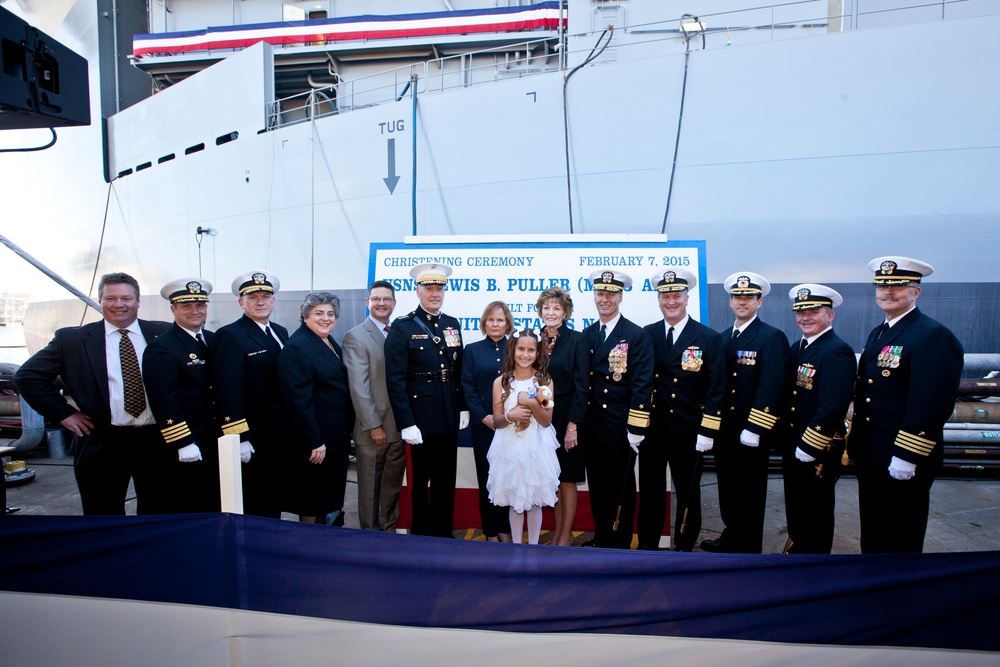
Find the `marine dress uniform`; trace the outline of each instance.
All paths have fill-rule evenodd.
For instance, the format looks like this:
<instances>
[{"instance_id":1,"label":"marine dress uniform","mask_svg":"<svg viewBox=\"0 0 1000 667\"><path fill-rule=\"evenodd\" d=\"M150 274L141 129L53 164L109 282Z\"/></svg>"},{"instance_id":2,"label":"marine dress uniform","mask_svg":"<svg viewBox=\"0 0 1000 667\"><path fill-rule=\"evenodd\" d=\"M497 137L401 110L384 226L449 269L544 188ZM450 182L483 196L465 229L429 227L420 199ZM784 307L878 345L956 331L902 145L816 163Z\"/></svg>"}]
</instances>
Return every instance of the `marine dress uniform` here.
<instances>
[{"instance_id":1,"label":"marine dress uniform","mask_svg":"<svg viewBox=\"0 0 1000 667\"><path fill-rule=\"evenodd\" d=\"M841 474L844 449L845 417L850 403L857 364L853 350L829 327L810 338L804 338L792 344L790 351L791 361L790 385L787 410L783 422L779 426L783 435L782 454L785 502L791 553L830 554L832 547L834 528L835 486ZM842 303L842 296L830 287L814 284L801 284L792 288L789 297L796 312L822 308L835 308Z\"/></svg>"},{"instance_id":2,"label":"marine dress uniform","mask_svg":"<svg viewBox=\"0 0 1000 667\"><path fill-rule=\"evenodd\" d=\"M638 519L639 547L657 548L666 520L666 471L668 464L676 494L676 516L673 534L675 550L691 551L698 537L702 523L700 485L702 461L695 445L699 435L713 440L719 432L726 381L722 339L718 333L685 314L679 335L670 337L672 344L668 345L668 327L665 319L644 327L652 342L654 357L653 401L647 437L640 451L639 466L640 501ZM688 291L697 286L697 280L693 273L678 269L657 274L651 281L658 292Z\"/></svg>"},{"instance_id":3,"label":"marine dress uniform","mask_svg":"<svg viewBox=\"0 0 1000 667\"><path fill-rule=\"evenodd\" d=\"M170 459L168 475L172 492L166 500L171 513L220 512L220 490L218 460L218 441L221 431L216 420L208 364L209 358L208 345L214 334L206 330L192 333L175 322L169 330L149 343L143 357L142 368L149 400L162 440L171 452L190 451L182 463L176 453ZM208 282L195 277L173 281L162 288L160 294L172 304L207 302L213 286Z\"/></svg>"},{"instance_id":4,"label":"marine dress uniform","mask_svg":"<svg viewBox=\"0 0 1000 667\"><path fill-rule=\"evenodd\" d=\"M862 553L918 553L922 551L929 507L929 491L943 464L943 428L954 407L964 362L964 348L950 330L914 308L894 321L875 328L870 334L861 355L854 395L854 412L847 450L857 469L861 530ZM871 261L875 285L913 285L934 271L927 263L903 257L881 257ZM889 469L912 468L910 479L894 478Z\"/></svg>"},{"instance_id":5,"label":"marine dress uniform","mask_svg":"<svg viewBox=\"0 0 1000 667\"><path fill-rule=\"evenodd\" d=\"M735 327L722 330L727 370L727 384L720 431L714 447L717 472L720 509L725 528L718 541L703 541L702 547L709 550L737 553L761 553L767 490L768 462L774 432L783 406L786 390L789 342L783 332L765 323L756 315L741 330ZM761 299L770 292L769 282L757 273L741 272L729 276L723 286L731 296L751 295ZM741 442L744 432L760 441L755 447Z\"/></svg>"},{"instance_id":6,"label":"marine dress uniform","mask_svg":"<svg viewBox=\"0 0 1000 667\"><path fill-rule=\"evenodd\" d=\"M254 450L250 460L242 464L244 507L245 514L275 518L281 517L281 486L276 480L281 460L278 452L280 433L280 395L277 376L277 358L289 337L287 329L273 322L267 324L271 335L245 314L236 321L219 328L210 344L211 361L209 368L216 397L217 415L224 434L238 434L242 442L250 442ZM237 277L232 286L235 295L242 297L257 291L277 293L281 287L277 276L257 270Z\"/></svg>"},{"instance_id":7,"label":"marine dress uniform","mask_svg":"<svg viewBox=\"0 0 1000 667\"><path fill-rule=\"evenodd\" d=\"M418 306L415 310L396 319L392 324L385 343L386 384L397 428L402 432L413 425L418 428L423 442L408 447L413 475L408 481L412 502L412 534L452 537L457 463L457 435L460 428L460 413L466 409L460 383L463 351L460 322L455 318L439 312L436 316ZM444 285L451 268L441 264L416 266L411 273L419 285Z\"/></svg>"},{"instance_id":8,"label":"marine dress uniform","mask_svg":"<svg viewBox=\"0 0 1000 667\"><path fill-rule=\"evenodd\" d=\"M635 458L628 436L644 436L649 423L653 373L653 352L648 333L618 313L617 322L602 335L600 319L582 332L590 344L590 378L589 401L583 428L579 430L584 446L590 500L595 526L595 545L604 548L630 549L632 539L636 505ZM618 271L601 271L591 276L594 290L622 293L631 285L631 278Z\"/></svg>"}]
</instances>

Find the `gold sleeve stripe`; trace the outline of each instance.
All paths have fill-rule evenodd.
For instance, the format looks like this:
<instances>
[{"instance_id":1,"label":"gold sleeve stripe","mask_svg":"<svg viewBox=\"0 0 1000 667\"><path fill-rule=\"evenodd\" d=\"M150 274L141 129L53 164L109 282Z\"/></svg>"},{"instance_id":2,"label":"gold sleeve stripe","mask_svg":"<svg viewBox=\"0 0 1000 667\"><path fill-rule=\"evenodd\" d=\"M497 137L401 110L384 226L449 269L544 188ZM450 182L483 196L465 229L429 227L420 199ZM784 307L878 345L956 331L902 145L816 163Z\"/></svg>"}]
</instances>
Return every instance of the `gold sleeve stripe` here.
<instances>
[{"instance_id":1,"label":"gold sleeve stripe","mask_svg":"<svg viewBox=\"0 0 1000 667\"><path fill-rule=\"evenodd\" d=\"M813 448L825 451L829 450L832 442L832 437L821 435L812 428L808 428L803 432L802 441Z\"/></svg>"},{"instance_id":2,"label":"gold sleeve stripe","mask_svg":"<svg viewBox=\"0 0 1000 667\"><path fill-rule=\"evenodd\" d=\"M703 417L701 424L701 427L713 430L719 430L721 425L721 420L719 417L705 414Z\"/></svg>"},{"instance_id":3,"label":"gold sleeve stripe","mask_svg":"<svg viewBox=\"0 0 1000 667\"><path fill-rule=\"evenodd\" d=\"M756 409L752 409L749 418L749 422L753 424L769 430L777 423L778 417Z\"/></svg>"},{"instance_id":4,"label":"gold sleeve stripe","mask_svg":"<svg viewBox=\"0 0 1000 667\"><path fill-rule=\"evenodd\" d=\"M238 435L249 430L248 424L244 418L240 420L227 424L223 428L223 433L227 435L234 434Z\"/></svg>"},{"instance_id":5,"label":"gold sleeve stripe","mask_svg":"<svg viewBox=\"0 0 1000 667\"><path fill-rule=\"evenodd\" d=\"M161 432L166 443L172 443L191 436L191 432L185 421L175 426L168 429L163 429Z\"/></svg>"},{"instance_id":6,"label":"gold sleeve stripe","mask_svg":"<svg viewBox=\"0 0 1000 667\"><path fill-rule=\"evenodd\" d=\"M649 424L649 412L631 409L627 420L627 425L645 429Z\"/></svg>"},{"instance_id":7,"label":"gold sleeve stripe","mask_svg":"<svg viewBox=\"0 0 1000 667\"><path fill-rule=\"evenodd\" d=\"M933 450L936 444L935 442L924 438L900 431L895 441L895 445L913 453L923 456L928 456Z\"/></svg>"}]
</instances>

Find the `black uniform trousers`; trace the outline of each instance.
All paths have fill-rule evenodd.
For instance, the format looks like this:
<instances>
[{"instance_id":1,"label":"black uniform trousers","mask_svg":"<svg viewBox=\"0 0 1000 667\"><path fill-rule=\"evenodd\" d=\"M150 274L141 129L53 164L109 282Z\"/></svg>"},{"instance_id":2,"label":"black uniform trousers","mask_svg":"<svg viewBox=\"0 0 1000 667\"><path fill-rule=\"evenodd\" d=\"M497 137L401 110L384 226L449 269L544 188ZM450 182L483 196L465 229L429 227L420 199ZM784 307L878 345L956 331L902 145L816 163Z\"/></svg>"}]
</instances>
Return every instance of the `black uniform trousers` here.
<instances>
[{"instance_id":1,"label":"black uniform trousers","mask_svg":"<svg viewBox=\"0 0 1000 667\"><path fill-rule=\"evenodd\" d=\"M835 489L841 473L841 466L839 462L820 463L816 461L806 463L796 459L794 449L784 452L782 459L786 513L789 537L793 542L787 553L800 554L831 554L834 532Z\"/></svg>"},{"instance_id":2,"label":"black uniform trousers","mask_svg":"<svg viewBox=\"0 0 1000 667\"><path fill-rule=\"evenodd\" d=\"M702 519L700 484L702 472L702 458L695 448L698 433L696 429L689 433L671 433L664 436L647 437L640 447L639 484L641 491L641 501L638 513L638 541L640 548L657 548L666 526L667 491L666 486L666 470L669 463L672 484L675 491L675 533L673 537L674 546L679 550L690 551L695 544L701 529Z\"/></svg>"},{"instance_id":3,"label":"black uniform trousers","mask_svg":"<svg viewBox=\"0 0 1000 667\"><path fill-rule=\"evenodd\" d=\"M80 492L84 515L125 515L123 500L126 496L130 478L132 479L137 500L137 514L160 514L170 511L170 493L172 481L168 475L176 461L176 449L165 447L156 425L138 427L100 426L102 446L96 453L79 459L73 469Z\"/></svg>"},{"instance_id":4,"label":"black uniform trousers","mask_svg":"<svg viewBox=\"0 0 1000 667\"><path fill-rule=\"evenodd\" d=\"M597 546L604 548L630 549L636 507L635 454L629 446L611 445L589 439L585 448L586 467L590 501L595 527L595 538ZM617 517L619 521L618 530L613 528Z\"/></svg>"},{"instance_id":5,"label":"black uniform trousers","mask_svg":"<svg viewBox=\"0 0 1000 667\"><path fill-rule=\"evenodd\" d=\"M447 434L423 434L423 442L418 445L407 445L412 466L412 478L410 482L412 510L411 534L452 538L457 466L457 433Z\"/></svg>"},{"instance_id":6,"label":"black uniform trousers","mask_svg":"<svg viewBox=\"0 0 1000 667\"><path fill-rule=\"evenodd\" d=\"M726 526L723 539L724 550L733 553L762 553L764 515L766 508L769 454L770 448L766 437L758 447L749 447L741 444L738 435L733 439L717 439L714 449L716 465L721 518Z\"/></svg>"},{"instance_id":7,"label":"black uniform trousers","mask_svg":"<svg viewBox=\"0 0 1000 667\"><path fill-rule=\"evenodd\" d=\"M934 477L917 476L910 480L902 481L892 478L887 471L878 471L858 467L857 474L859 493L859 508L861 527L861 549L863 554L882 553L922 553L927 524L929 507L929 494Z\"/></svg>"}]
</instances>

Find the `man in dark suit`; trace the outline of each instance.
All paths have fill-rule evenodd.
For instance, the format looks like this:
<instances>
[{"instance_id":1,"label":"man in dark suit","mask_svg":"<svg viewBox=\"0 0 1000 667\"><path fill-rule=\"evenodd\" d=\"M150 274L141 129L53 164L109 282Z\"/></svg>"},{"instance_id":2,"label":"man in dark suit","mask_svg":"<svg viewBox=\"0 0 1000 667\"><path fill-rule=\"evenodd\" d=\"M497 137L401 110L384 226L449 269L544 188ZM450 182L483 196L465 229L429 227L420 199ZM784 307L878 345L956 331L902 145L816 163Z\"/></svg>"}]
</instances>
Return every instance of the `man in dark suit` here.
<instances>
[{"instance_id":1,"label":"man in dark suit","mask_svg":"<svg viewBox=\"0 0 1000 667\"><path fill-rule=\"evenodd\" d=\"M918 553L922 551L929 509L929 491L943 464L943 426L953 411L964 364L964 349L956 337L944 326L920 312L916 305L921 279L933 273L931 265L906 257L888 256L873 259L868 266L874 273L876 303L885 314L885 322L871 331L861 355L854 395L854 414L848 444L849 457L856 463L861 527L861 548L863 553Z\"/></svg>"},{"instance_id":2,"label":"man in dark suit","mask_svg":"<svg viewBox=\"0 0 1000 667\"><path fill-rule=\"evenodd\" d=\"M407 480L411 490L412 508L411 530L413 534L452 538L457 462L457 433L469 425L469 416L460 384L463 350L459 320L441 313L447 279L452 267L443 264L427 263L411 268L420 305L413 312L395 319L385 342L386 384L396 424L409 447L412 465L412 479Z\"/></svg>"},{"instance_id":3,"label":"man in dark suit","mask_svg":"<svg viewBox=\"0 0 1000 667\"><path fill-rule=\"evenodd\" d=\"M757 273L739 272L728 277L723 286L730 295L730 305L735 315L734 326L723 331L727 371L727 382L721 428L714 447L717 473L720 511L725 528L719 539L702 541L701 545L704 550L737 553L761 553L767 490L768 463L773 433L783 406L786 390L789 345L786 336L779 330L763 322L756 314L770 290L769 282Z\"/></svg>"},{"instance_id":4,"label":"man in dark suit","mask_svg":"<svg viewBox=\"0 0 1000 667\"><path fill-rule=\"evenodd\" d=\"M395 306L395 290L391 283L376 280L369 288L366 303L371 314L364 322L348 331L343 338L344 362L347 368L351 398L356 416L353 435L356 446L359 524L362 529L394 531L399 512L399 499L405 467L405 447L397 429L389 401L386 383L384 345L390 330L389 321Z\"/></svg>"},{"instance_id":5,"label":"man in dark suit","mask_svg":"<svg viewBox=\"0 0 1000 667\"><path fill-rule=\"evenodd\" d=\"M648 334L640 327L622 316L620 310L623 294L633 283L630 277L618 271L604 270L593 273L590 277L599 318L583 332L591 346L589 402L584 424L580 431L585 449L586 468L595 532L593 546L623 549L631 548L636 505L635 459L649 423L653 374L653 352Z\"/></svg>"},{"instance_id":6,"label":"man in dark suit","mask_svg":"<svg viewBox=\"0 0 1000 667\"><path fill-rule=\"evenodd\" d=\"M853 350L832 329L836 309L844 300L836 290L820 284L801 284L792 288L789 293L797 324L803 335L790 349L791 367L788 404L783 423L778 424L784 439L781 446L786 512L789 542L788 553L830 554L834 532L835 486L841 473L844 448L845 418L851 398L857 365Z\"/></svg>"},{"instance_id":7,"label":"man in dark suit","mask_svg":"<svg viewBox=\"0 0 1000 667\"><path fill-rule=\"evenodd\" d=\"M140 305L139 286L134 278L124 273L113 273L102 276L98 289L103 321L56 331L52 341L23 364L15 375L15 382L21 394L31 407L51 421L60 423L75 434L74 470L80 492L84 514L123 514L129 480L133 479L137 500L137 511L142 514L161 513L166 490L162 474L167 452L162 445L142 382L140 363L147 344L168 327L166 323L137 320ZM56 385L59 378L73 404L69 403Z\"/></svg>"},{"instance_id":8,"label":"man in dark suit","mask_svg":"<svg viewBox=\"0 0 1000 667\"><path fill-rule=\"evenodd\" d=\"M169 330L155 339L147 348L143 358L142 367L150 403L163 442L169 452L177 452L165 469L174 490L167 499L169 512L175 513L220 512L220 489L217 440L221 434L215 415L208 365L208 344L214 335L203 328L207 315L212 284L199 278L185 278L170 282L161 289L161 296L169 301L175 322Z\"/></svg>"},{"instance_id":9,"label":"man in dark suit","mask_svg":"<svg viewBox=\"0 0 1000 667\"><path fill-rule=\"evenodd\" d=\"M723 399L726 383L722 340L718 333L690 317L687 308L690 291L698 285L696 275L684 269L660 271L650 281L658 295L658 303L664 319L644 327L651 339L654 355L653 401L648 436L639 455L639 476L640 498L638 521L639 550L658 550L666 519L666 471L668 462L676 495L676 515L673 536L676 551L692 551L701 528L701 506L700 483L702 468L702 452L710 450L720 427Z\"/></svg>"},{"instance_id":10,"label":"man in dark suit","mask_svg":"<svg viewBox=\"0 0 1000 667\"><path fill-rule=\"evenodd\" d=\"M239 434L241 441L244 510L246 514L274 518L281 518L280 482L276 479L281 459L277 451L280 439L279 410L280 395L277 378L277 359L289 335L284 327L270 321L280 284L276 275L263 271L252 271L237 277L232 284L232 290L244 312L240 319L219 329L214 336L209 349L211 362L209 368L215 393L217 412L223 434Z\"/></svg>"}]
</instances>

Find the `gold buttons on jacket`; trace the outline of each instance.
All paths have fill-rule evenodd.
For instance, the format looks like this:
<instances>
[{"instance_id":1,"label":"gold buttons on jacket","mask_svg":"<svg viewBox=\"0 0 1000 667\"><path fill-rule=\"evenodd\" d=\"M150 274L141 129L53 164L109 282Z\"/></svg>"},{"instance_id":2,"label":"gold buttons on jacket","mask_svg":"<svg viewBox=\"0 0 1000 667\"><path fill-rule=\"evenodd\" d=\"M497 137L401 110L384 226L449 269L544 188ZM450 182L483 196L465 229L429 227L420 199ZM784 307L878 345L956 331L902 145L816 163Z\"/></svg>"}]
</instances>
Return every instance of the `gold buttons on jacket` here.
<instances>
[{"instance_id":1,"label":"gold buttons on jacket","mask_svg":"<svg viewBox=\"0 0 1000 667\"><path fill-rule=\"evenodd\" d=\"M671 397L672 398L676 398L676 394L673 394L672 392Z\"/></svg>"},{"instance_id":2,"label":"gold buttons on jacket","mask_svg":"<svg viewBox=\"0 0 1000 667\"><path fill-rule=\"evenodd\" d=\"M603 391L603 393L607 394L608 393L608 389L606 387Z\"/></svg>"},{"instance_id":3,"label":"gold buttons on jacket","mask_svg":"<svg viewBox=\"0 0 1000 667\"><path fill-rule=\"evenodd\" d=\"M870 403L871 399L869 398L871 397L865 399L865 401L866 403Z\"/></svg>"},{"instance_id":4,"label":"gold buttons on jacket","mask_svg":"<svg viewBox=\"0 0 1000 667\"><path fill-rule=\"evenodd\" d=\"M676 383L678 382L678 378L673 378L673 382Z\"/></svg>"},{"instance_id":5,"label":"gold buttons on jacket","mask_svg":"<svg viewBox=\"0 0 1000 667\"><path fill-rule=\"evenodd\" d=\"M607 405L606 404L602 404L602 408L605 409L607 408Z\"/></svg>"}]
</instances>

